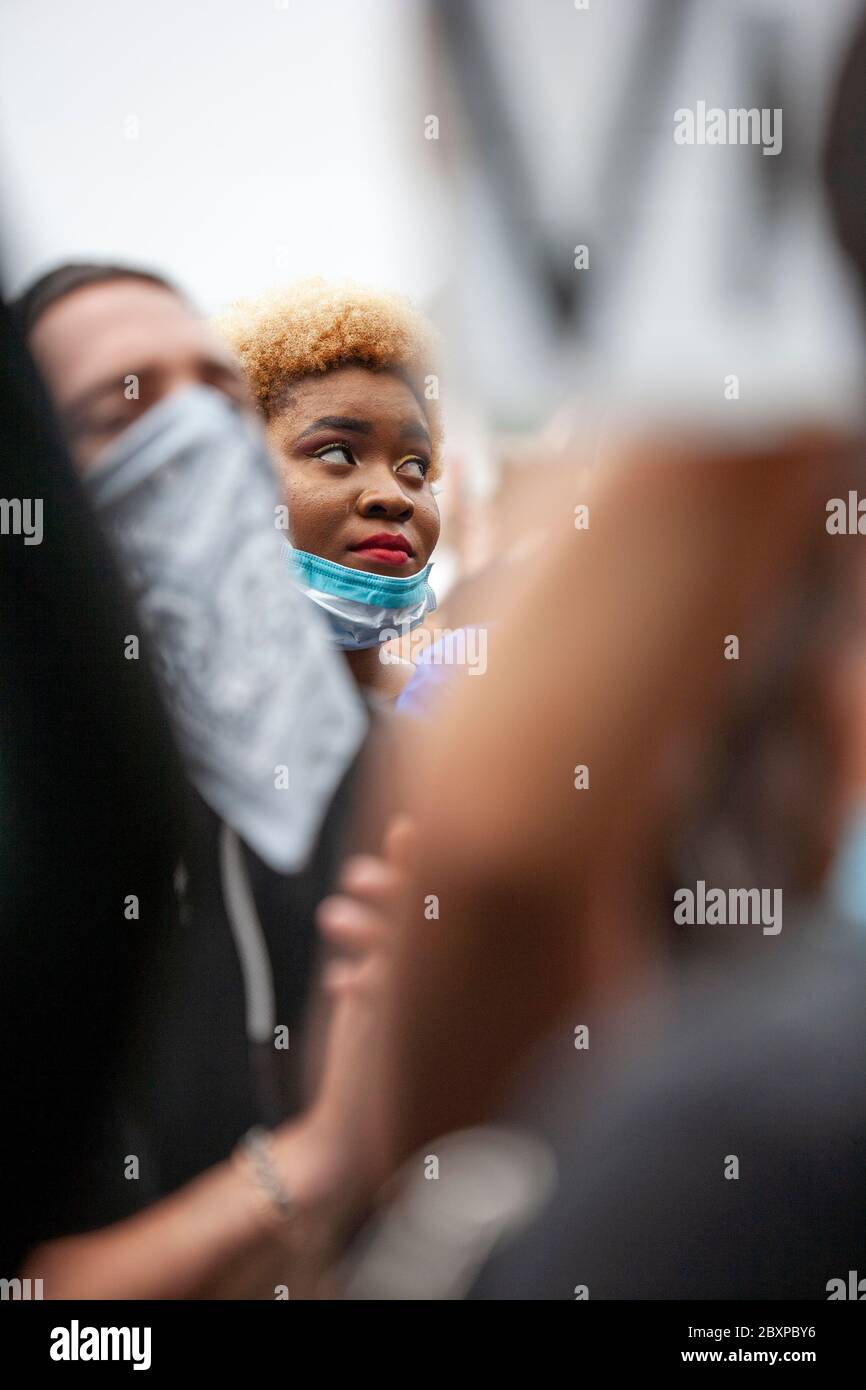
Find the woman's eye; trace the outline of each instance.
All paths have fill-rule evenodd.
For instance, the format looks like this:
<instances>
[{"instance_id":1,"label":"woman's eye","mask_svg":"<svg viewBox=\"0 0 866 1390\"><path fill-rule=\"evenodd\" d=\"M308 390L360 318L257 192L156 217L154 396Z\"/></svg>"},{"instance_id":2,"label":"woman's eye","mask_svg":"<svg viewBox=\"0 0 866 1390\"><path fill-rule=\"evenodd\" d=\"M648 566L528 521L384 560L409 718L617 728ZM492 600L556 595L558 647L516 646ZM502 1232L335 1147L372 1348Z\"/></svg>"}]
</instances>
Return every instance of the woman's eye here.
<instances>
[{"instance_id":1,"label":"woman's eye","mask_svg":"<svg viewBox=\"0 0 866 1390\"><path fill-rule=\"evenodd\" d=\"M398 467L398 471L423 480L428 472L429 466L427 461L417 457L402 460Z\"/></svg>"},{"instance_id":2,"label":"woman's eye","mask_svg":"<svg viewBox=\"0 0 866 1390\"><path fill-rule=\"evenodd\" d=\"M350 449L344 445L331 445L326 448L316 453L315 457L329 463L354 464L355 461Z\"/></svg>"}]
</instances>

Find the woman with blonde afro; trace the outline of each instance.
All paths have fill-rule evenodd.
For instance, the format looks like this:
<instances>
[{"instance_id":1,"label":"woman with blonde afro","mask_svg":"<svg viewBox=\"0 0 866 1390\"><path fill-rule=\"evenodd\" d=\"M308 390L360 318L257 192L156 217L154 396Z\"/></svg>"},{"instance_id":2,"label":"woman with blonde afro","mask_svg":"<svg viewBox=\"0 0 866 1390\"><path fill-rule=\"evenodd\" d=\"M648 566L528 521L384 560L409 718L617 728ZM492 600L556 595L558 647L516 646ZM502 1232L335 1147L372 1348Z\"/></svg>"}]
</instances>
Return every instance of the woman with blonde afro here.
<instances>
[{"instance_id":1,"label":"woman with blonde afro","mask_svg":"<svg viewBox=\"0 0 866 1390\"><path fill-rule=\"evenodd\" d=\"M236 304L214 326L237 357L262 414L286 498L291 562L298 582L322 609L359 685L380 698L395 699L413 668L387 659L384 642L405 634L436 605L428 582L429 558L439 536L440 520L432 486L440 470L441 436L434 335L428 324L402 297L347 285L309 279Z\"/></svg>"}]
</instances>

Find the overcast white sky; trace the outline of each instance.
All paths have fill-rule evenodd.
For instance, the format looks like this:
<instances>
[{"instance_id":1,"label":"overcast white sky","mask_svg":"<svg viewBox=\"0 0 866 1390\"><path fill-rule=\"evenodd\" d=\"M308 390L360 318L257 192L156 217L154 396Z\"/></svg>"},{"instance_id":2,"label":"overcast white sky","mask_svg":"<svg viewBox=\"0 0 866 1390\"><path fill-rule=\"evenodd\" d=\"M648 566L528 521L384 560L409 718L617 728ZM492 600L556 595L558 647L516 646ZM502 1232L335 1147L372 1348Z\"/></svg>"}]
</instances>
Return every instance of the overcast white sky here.
<instances>
[{"instance_id":1,"label":"overcast white sky","mask_svg":"<svg viewBox=\"0 0 866 1390\"><path fill-rule=\"evenodd\" d=\"M398 288L424 300L437 290L445 272L436 194L428 176L437 147L423 138L425 84L417 29L422 12L415 0L142 0L132 5L119 0L4 0L0 10L0 182L5 279L12 293L29 277L64 259L102 257L145 263L173 275L208 310L297 274L345 275ZM131 117L138 121L138 138L130 138Z\"/></svg>"},{"instance_id":2,"label":"overcast white sky","mask_svg":"<svg viewBox=\"0 0 866 1390\"><path fill-rule=\"evenodd\" d=\"M487 180L497 161L489 141L468 139L441 60L426 33L422 0L21 0L0 0L0 240L9 291L62 259L109 258L151 265L175 278L207 312L298 274L342 275L403 290L424 304L451 286L448 344L463 350L452 380L497 425L541 422L593 372L613 399L636 400L641 408L730 414L719 383L729 371L743 377L742 418L840 410L862 399L863 347L859 307L809 186L769 237L762 229L761 163L742 150L682 149L672 139L673 112L701 96L726 106L752 103L748 37L759 18L775 22L773 48L786 60L786 132L815 131L856 0L702 0L686 10L682 47L651 112L653 139L645 146L650 177L606 208L616 164L607 141L613 115L634 97L634 77L654 56L644 26L649 0L601 0L580 14L568 0L483 0L482 26L532 178L520 229L507 228ZM539 229L569 271L576 241L592 240L594 337L588 361L580 335L554 331L520 251ZM443 119L443 141L424 140L424 115L433 108ZM446 187L441 167L447 158L456 178ZM635 229L623 251L621 228Z\"/></svg>"}]
</instances>

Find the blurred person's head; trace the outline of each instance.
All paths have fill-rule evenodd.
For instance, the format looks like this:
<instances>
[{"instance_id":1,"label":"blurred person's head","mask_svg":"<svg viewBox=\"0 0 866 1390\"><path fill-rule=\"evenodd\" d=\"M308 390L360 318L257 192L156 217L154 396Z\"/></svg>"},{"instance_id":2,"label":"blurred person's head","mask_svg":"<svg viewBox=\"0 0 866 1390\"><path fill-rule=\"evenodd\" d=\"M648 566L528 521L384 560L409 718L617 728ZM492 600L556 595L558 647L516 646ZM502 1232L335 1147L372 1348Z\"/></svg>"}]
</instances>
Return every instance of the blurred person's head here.
<instances>
[{"instance_id":1,"label":"blurred person's head","mask_svg":"<svg viewBox=\"0 0 866 1390\"><path fill-rule=\"evenodd\" d=\"M273 511L278 502L275 474L249 393L235 360L180 293L157 276L126 267L74 265L38 283L18 302L17 313L65 425L89 498L116 550L147 631L148 657L156 669L190 779L210 806L277 872L293 871L305 860L320 829L322 815L363 734L364 723L352 686L282 564ZM270 768L290 750L293 777L305 794L288 800L261 770ZM243 700L237 699L237 681L243 679Z\"/></svg>"},{"instance_id":2,"label":"blurred person's head","mask_svg":"<svg viewBox=\"0 0 866 1390\"><path fill-rule=\"evenodd\" d=\"M855 536L828 534L826 506L834 496L847 505L850 490L862 495L866 479L866 464L857 449L828 464L816 506L803 514L799 563L775 603L760 646L737 673L736 694L708 745L701 780L684 798L682 819L668 843L666 858L671 880L677 884L698 879L726 889L749 883L777 885L792 908L805 909L823 894L850 813L860 797L866 758L866 569Z\"/></svg>"},{"instance_id":3,"label":"blurred person's head","mask_svg":"<svg viewBox=\"0 0 866 1390\"><path fill-rule=\"evenodd\" d=\"M831 103L824 141L823 158L824 183L835 232L858 276L866 300L866 169L863 158L863 145L866 138L866 17L857 25L844 57Z\"/></svg>"},{"instance_id":4,"label":"blurred person's head","mask_svg":"<svg viewBox=\"0 0 866 1390\"><path fill-rule=\"evenodd\" d=\"M127 266L76 264L61 267L38 279L18 300L14 309L51 394L74 459L82 472L89 472L115 438L156 403L187 386L212 385L242 405L249 399L234 360L183 296L170 283L154 273Z\"/></svg>"},{"instance_id":5,"label":"blurred person's head","mask_svg":"<svg viewBox=\"0 0 866 1390\"><path fill-rule=\"evenodd\" d=\"M866 14L861 13L844 53L829 108L822 150L824 187L833 228L859 282L861 312L866 310L866 166L862 157L866 135ZM860 700L860 738L850 760L856 801L835 870L833 886L836 899L843 911L862 926L866 925L866 688ZM866 666L866 650L862 657Z\"/></svg>"}]
</instances>

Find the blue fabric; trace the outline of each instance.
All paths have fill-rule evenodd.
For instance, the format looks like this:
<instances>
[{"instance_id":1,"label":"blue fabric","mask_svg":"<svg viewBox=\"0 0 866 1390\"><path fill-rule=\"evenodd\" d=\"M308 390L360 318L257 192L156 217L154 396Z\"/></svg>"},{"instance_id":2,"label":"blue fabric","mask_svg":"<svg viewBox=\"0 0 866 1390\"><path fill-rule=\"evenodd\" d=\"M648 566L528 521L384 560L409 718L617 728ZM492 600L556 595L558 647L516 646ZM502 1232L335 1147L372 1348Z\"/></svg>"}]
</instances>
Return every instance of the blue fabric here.
<instances>
[{"instance_id":1,"label":"blue fabric","mask_svg":"<svg viewBox=\"0 0 866 1390\"><path fill-rule=\"evenodd\" d=\"M396 608L418 601L424 596L432 562L416 574L406 577L382 576L339 564L287 545L290 562L309 587L331 595L382 608Z\"/></svg>"},{"instance_id":2,"label":"blue fabric","mask_svg":"<svg viewBox=\"0 0 866 1390\"><path fill-rule=\"evenodd\" d=\"M444 690L459 678L468 676L473 668L468 661L456 662L451 659L449 650L458 634L464 634L472 629L466 627L447 632L423 651L415 664L415 671L395 702L395 708L400 712L420 720L427 720L434 717L438 701Z\"/></svg>"},{"instance_id":3,"label":"blue fabric","mask_svg":"<svg viewBox=\"0 0 866 1390\"><path fill-rule=\"evenodd\" d=\"M842 835L837 857L830 878L830 896L840 912L862 932L866 930L866 806L852 815Z\"/></svg>"}]
</instances>

